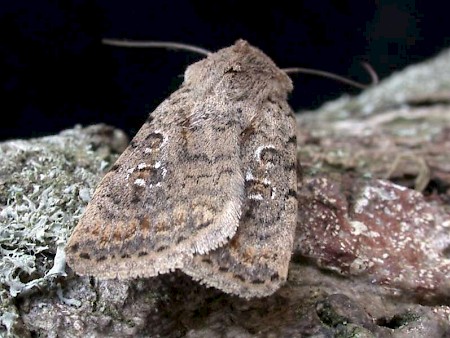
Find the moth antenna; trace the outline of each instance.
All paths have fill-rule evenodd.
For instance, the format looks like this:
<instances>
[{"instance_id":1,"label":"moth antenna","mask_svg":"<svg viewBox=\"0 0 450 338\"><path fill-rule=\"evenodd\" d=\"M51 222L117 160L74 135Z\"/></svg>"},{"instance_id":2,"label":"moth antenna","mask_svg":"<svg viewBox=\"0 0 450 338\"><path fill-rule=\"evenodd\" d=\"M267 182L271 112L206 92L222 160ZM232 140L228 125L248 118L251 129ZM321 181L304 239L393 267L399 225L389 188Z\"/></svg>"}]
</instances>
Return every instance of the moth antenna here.
<instances>
[{"instance_id":1,"label":"moth antenna","mask_svg":"<svg viewBox=\"0 0 450 338\"><path fill-rule=\"evenodd\" d=\"M281 69L287 73L299 73L310 74L320 76L339 81L346 84L356 87L356 88L365 89L371 86L378 84L379 80L378 76L371 66L367 62L362 62L362 66L364 67L371 78L371 83L367 85L333 73L316 69L296 67L292 68Z\"/></svg>"},{"instance_id":2,"label":"moth antenna","mask_svg":"<svg viewBox=\"0 0 450 338\"><path fill-rule=\"evenodd\" d=\"M187 44L175 42L155 41L145 41L131 40L109 39L105 38L101 40L103 44L108 45L120 47L135 48L163 48L179 50L183 50L197 53L203 55L207 56L211 54L211 52L203 48Z\"/></svg>"}]
</instances>

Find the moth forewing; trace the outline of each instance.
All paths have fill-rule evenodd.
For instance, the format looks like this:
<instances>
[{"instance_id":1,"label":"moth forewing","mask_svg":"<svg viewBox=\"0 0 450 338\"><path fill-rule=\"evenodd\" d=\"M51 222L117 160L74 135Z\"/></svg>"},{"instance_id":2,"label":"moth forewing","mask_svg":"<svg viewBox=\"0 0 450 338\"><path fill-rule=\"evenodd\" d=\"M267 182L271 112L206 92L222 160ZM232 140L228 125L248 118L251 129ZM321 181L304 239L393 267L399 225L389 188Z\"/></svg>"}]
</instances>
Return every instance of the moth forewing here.
<instances>
[{"instance_id":1,"label":"moth forewing","mask_svg":"<svg viewBox=\"0 0 450 338\"><path fill-rule=\"evenodd\" d=\"M69 266L79 275L91 275L101 278L122 278L148 277L178 269L207 284L243 297L263 296L274 292L286 278L292 245L297 212L295 167L296 162L295 122L286 99L292 85L288 76L273 63L266 55L243 40L238 40L233 46L223 49L188 67L182 86L167 99L153 112L107 175L103 178L72 235L66 249Z\"/></svg>"}]
</instances>

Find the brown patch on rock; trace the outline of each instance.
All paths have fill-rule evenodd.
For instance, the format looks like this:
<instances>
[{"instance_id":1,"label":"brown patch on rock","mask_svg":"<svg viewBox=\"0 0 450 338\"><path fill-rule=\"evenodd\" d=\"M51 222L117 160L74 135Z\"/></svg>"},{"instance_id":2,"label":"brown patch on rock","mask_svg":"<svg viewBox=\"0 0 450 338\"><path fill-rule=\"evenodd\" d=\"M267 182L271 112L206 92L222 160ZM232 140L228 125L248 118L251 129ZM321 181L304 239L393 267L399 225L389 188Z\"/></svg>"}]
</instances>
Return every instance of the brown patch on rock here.
<instances>
[{"instance_id":1,"label":"brown patch on rock","mask_svg":"<svg viewBox=\"0 0 450 338\"><path fill-rule=\"evenodd\" d=\"M296 251L310 258L322 267L328 268L348 276L365 276L373 283L397 288L405 292L415 293L419 298L440 297L450 297L450 259L445 253L450 244L450 215L440 206L426 201L422 193L382 180L332 180L325 175L316 177L307 177L303 188L300 192L299 224L297 230Z\"/></svg>"}]
</instances>

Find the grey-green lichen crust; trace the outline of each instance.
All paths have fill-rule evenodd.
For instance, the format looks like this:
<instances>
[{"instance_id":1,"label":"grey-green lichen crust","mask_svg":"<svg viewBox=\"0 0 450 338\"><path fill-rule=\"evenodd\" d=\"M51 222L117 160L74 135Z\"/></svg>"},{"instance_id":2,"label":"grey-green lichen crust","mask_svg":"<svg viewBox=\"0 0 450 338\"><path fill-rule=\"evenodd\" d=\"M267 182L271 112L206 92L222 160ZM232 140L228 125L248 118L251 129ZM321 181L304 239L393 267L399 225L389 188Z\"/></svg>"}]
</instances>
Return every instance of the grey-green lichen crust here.
<instances>
[{"instance_id":1,"label":"grey-green lichen crust","mask_svg":"<svg viewBox=\"0 0 450 338\"><path fill-rule=\"evenodd\" d=\"M124 132L102 125L85 128L78 127L62 132L57 135L29 140L13 140L0 143L0 289L1 296L0 313L0 323L9 330L13 328L16 315L8 299L21 295L38 287L43 288L56 281L58 276L65 276L65 260L63 248L72 229L81 215L99 179L107 170L127 144L127 139Z\"/></svg>"}]
</instances>

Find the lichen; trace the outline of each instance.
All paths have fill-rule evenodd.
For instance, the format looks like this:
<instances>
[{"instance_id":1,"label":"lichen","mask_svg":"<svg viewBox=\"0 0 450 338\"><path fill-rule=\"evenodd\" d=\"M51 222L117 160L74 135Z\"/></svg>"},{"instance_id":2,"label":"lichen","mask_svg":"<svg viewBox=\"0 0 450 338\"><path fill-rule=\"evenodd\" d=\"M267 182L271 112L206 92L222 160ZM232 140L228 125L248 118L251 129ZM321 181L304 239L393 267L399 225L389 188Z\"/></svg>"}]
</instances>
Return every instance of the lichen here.
<instances>
[{"instance_id":1,"label":"lichen","mask_svg":"<svg viewBox=\"0 0 450 338\"><path fill-rule=\"evenodd\" d=\"M2 203L0 211L0 248L1 252L0 269L0 282L7 286L11 295L15 296L38 285L52 281L55 277L64 275L64 255L61 245L64 245L75 223L82 213L87 200L87 195L91 194L99 178L105 171L105 163L111 163L116 157L99 157L97 151L93 150L92 135L93 127L86 131L80 128L64 132L57 136L46 137L29 141L9 141L0 145L0 155L2 159L2 168L0 168L0 199ZM52 259L55 253L59 253L56 260ZM79 163L86 164L78 167Z\"/></svg>"},{"instance_id":2,"label":"lichen","mask_svg":"<svg viewBox=\"0 0 450 338\"><path fill-rule=\"evenodd\" d=\"M0 167L0 277L1 291L9 293L10 298L30 292L38 286L42 289L55 284L60 276L65 276L65 265L64 246L72 229L81 215L98 181L126 144L127 140L123 133L106 126L100 125L86 128L79 127L62 132L58 135L29 140L12 140L0 144L0 156L2 160ZM2 308L1 324L9 329L11 320L15 319L14 314Z\"/></svg>"}]
</instances>

